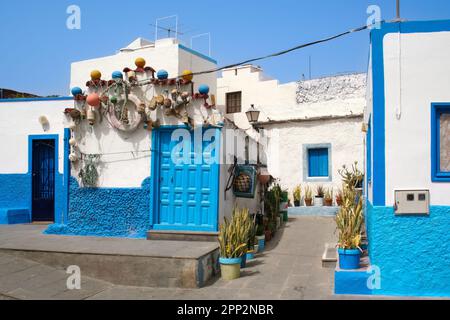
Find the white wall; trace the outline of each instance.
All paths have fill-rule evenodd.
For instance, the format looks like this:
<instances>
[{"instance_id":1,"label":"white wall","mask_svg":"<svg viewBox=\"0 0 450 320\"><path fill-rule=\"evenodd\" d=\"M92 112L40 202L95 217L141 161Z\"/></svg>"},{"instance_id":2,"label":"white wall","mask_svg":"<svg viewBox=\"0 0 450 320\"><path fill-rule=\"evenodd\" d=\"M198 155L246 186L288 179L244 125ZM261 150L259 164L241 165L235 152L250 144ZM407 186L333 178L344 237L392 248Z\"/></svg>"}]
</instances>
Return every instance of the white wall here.
<instances>
[{"instance_id":1,"label":"white wall","mask_svg":"<svg viewBox=\"0 0 450 320\"><path fill-rule=\"evenodd\" d=\"M362 171L363 159L363 134L361 131L361 119L347 119L345 120L340 120L318 121L299 123L282 124L274 126L267 126L267 130L273 129L273 135L279 135L278 142L279 157L280 163L273 163L269 162L269 170L275 177L280 178L282 188L289 188L290 198L292 198L292 191L295 186L300 184L304 186L307 184L314 187L318 185L322 185L328 188L333 187L334 189L341 188L341 179L337 171L344 165L350 166L357 160ZM332 182L317 182L312 183L306 182L303 173L304 160L303 149L303 144L320 144L324 143L331 143ZM274 157L277 147L275 146L271 153L268 157Z\"/></svg>"},{"instance_id":2,"label":"white wall","mask_svg":"<svg viewBox=\"0 0 450 320\"><path fill-rule=\"evenodd\" d=\"M431 193L431 205L450 205L449 188L449 183L431 183L431 153L430 149L431 135L431 102L450 102L450 61L448 53L450 48L450 32L436 32L434 33L414 33L401 35L401 79L399 61L399 34L387 34L384 38L384 61L385 83L386 163L386 205L392 205L394 201L394 189L429 189ZM400 105L402 110L400 120L395 116Z\"/></svg>"},{"instance_id":3,"label":"white wall","mask_svg":"<svg viewBox=\"0 0 450 320\"><path fill-rule=\"evenodd\" d=\"M0 160L0 174L23 174L28 173L29 166L28 161L29 157L28 152L28 135L59 135L59 173L63 174L64 166L64 130L65 124L63 113L64 109L71 106L72 101L31 101L26 102L0 102L0 130L2 139L0 141L0 150L2 150ZM39 116L46 116L50 124L47 132L39 122Z\"/></svg>"},{"instance_id":4,"label":"white wall","mask_svg":"<svg viewBox=\"0 0 450 320\"><path fill-rule=\"evenodd\" d=\"M135 152L150 150L151 146L151 132L143 129L142 125L133 133L122 133L112 128L105 118L102 123L98 121L92 129L85 123L75 131L80 151L87 154L107 154L102 157L98 187L140 187L144 179L150 176L151 166L151 152L139 153ZM99 70L102 74L102 79L107 80L111 79L112 71L121 71L126 67L135 68L134 62L137 57L142 57L146 60L147 64L157 70L164 69L168 71L170 77L178 77L184 69L189 69L194 72L208 70L214 68L215 64L208 60L202 58L179 47L178 42L174 39L164 39L156 42L155 46L148 46L129 52L121 52L112 56L73 63L71 75L71 87L78 86L84 89L92 70ZM194 100L188 108L189 115L194 118L197 124L203 123L204 117L208 117L213 111L203 108L204 100ZM149 102L154 95L163 94L164 87L152 86L151 85L133 89L132 92L140 101ZM195 92L200 84L207 84L210 88L210 94L216 94L216 73L194 76ZM174 125L183 124L174 116L166 117L160 107L153 115L154 119L159 119L162 125ZM79 164L73 166L72 176L77 177L80 169ZM127 152L123 154L109 155L118 152ZM221 119L221 115L217 114L217 118Z\"/></svg>"},{"instance_id":5,"label":"white wall","mask_svg":"<svg viewBox=\"0 0 450 320\"><path fill-rule=\"evenodd\" d=\"M286 120L333 116L361 115L361 118L354 119L324 120L309 122L294 122L269 125L263 125L272 136L267 160L270 173L275 177L281 179L281 185L285 188L289 188L289 193L298 184L305 184L303 177L303 145L332 143L332 183L311 183L311 185L319 184L340 186L341 182L337 172L344 164L351 165L354 161L358 161L360 170L364 170L363 146L364 136L361 131L362 121L362 116L366 103L366 74L359 74L341 75L283 84L265 75L259 67L249 65L223 71L222 77L218 79L218 103L222 112L226 113L226 92L242 91L242 113L226 114L236 125L253 136L256 132L248 130L251 126L245 114L252 103L262 112L259 121L276 120Z\"/></svg>"}]
</instances>

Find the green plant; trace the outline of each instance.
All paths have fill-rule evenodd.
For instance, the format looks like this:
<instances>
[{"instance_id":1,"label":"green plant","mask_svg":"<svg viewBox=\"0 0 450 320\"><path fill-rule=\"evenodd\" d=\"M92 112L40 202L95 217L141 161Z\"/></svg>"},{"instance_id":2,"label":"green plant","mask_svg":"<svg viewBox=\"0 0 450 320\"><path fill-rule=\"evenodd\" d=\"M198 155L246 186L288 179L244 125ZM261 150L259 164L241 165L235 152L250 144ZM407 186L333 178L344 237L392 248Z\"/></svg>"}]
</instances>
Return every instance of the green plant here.
<instances>
[{"instance_id":1,"label":"green plant","mask_svg":"<svg viewBox=\"0 0 450 320\"><path fill-rule=\"evenodd\" d=\"M264 233L265 229L263 224L259 224L256 229L256 236L264 236Z\"/></svg>"},{"instance_id":2,"label":"green plant","mask_svg":"<svg viewBox=\"0 0 450 320\"><path fill-rule=\"evenodd\" d=\"M247 250L248 242L250 233L248 220L252 221L249 216L248 209L239 209L235 208L230 222L227 218L224 218L224 222L219 226L219 238L220 254L222 258L238 258L245 254Z\"/></svg>"},{"instance_id":3,"label":"green plant","mask_svg":"<svg viewBox=\"0 0 450 320\"><path fill-rule=\"evenodd\" d=\"M333 200L333 190L331 187L329 188L325 191L324 199L327 201Z\"/></svg>"},{"instance_id":4,"label":"green plant","mask_svg":"<svg viewBox=\"0 0 450 320\"><path fill-rule=\"evenodd\" d=\"M301 199L301 186L299 185L295 187L293 191L293 195L294 201L300 201Z\"/></svg>"},{"instance_id":5,"label":"green plant","mask_svg":"<svg viewBox=\"0 0 450 320\"><path fill-rule=\"evenodd\" d=\"M343 191L343 203L335 219L338 233L338 247L342 249L360 249L361 241L361 235L363 231L363 223L364 219L363 214L363 203L362 198L357 196L357 192L348 188ZM357 197L359 201L356 201Z\"/></svg>"},{"instance_id":6,"label":"green plant","mask_svg":"<svg viewBox=\"0 0 450 320\"><path fill-rule=\"evenodd\" d=\"M310 186L306 186L305 189L305 200L312 200L312 188Z\"/></svg>"},{"instance_id":7,"label":"green plant","mask_svg":"<svg viewBox=\"0 0 450 320\"><path fill-rule=\"evenodd\" d=\"M253 218L254 219L249 219L249 221L247 222L249 225L248 244L248 250L252 251L257 241L256 236L257 230L256 217L256 213Z\"/></svg>"},{"instance_id":8,"label":"green plant","mask_svg":"<svg viewBox=\"0 0 450 320\"><path fill-rule=\"evenodd\" d=\"M337 193L336 194L336 201L341 202L343 201L343 191L342 189L338 189Z\"/></svg>"},{"instance_id":9,"label":"green plant","mask_svg":"<svg viewBox=\"0 0 450 320\"><path fill-rule=\"evenodd\" d=\"M325 190L323 186L322 185L318 185L320 186L317 186L316 191L316 196L320 198L323 198L324 196L324 192Z\"/></svg>"},{"instance_id":10,"label":"green plant","mask_svg":"<svg viewBox=\"0 0 450 320\"><path fill-rule=\"evenodd\" d=\"M342 178L344 189L349 188L347 189L353 190L361 185L364 179L364 175L363 174L358 168L358 162L354 162L354 163L351 168L351 170L347 168L348 167L344 165L338 172L339 174Z\"/></svg>"}]
</instances>

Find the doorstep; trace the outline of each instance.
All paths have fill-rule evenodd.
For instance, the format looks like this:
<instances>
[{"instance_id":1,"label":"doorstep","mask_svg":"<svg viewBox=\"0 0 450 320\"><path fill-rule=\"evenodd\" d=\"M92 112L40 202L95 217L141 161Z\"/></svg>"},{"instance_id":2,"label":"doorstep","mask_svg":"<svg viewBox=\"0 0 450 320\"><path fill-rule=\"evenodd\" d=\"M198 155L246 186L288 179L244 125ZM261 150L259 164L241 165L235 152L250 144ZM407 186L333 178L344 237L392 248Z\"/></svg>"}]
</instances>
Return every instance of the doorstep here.
<instances>
[{"instance_id":1,"label":"doorstep","mask_svg":"<svg viewBox=\"0 0 450 320\"><path fill-rule=\"evenodd\" d=\"M156 230L149 230L147 233L147 240L157 240L190 241L213 242L218 242L218 232L205 232L183 231L178 231Z\"/></svg>"}]
</instances>

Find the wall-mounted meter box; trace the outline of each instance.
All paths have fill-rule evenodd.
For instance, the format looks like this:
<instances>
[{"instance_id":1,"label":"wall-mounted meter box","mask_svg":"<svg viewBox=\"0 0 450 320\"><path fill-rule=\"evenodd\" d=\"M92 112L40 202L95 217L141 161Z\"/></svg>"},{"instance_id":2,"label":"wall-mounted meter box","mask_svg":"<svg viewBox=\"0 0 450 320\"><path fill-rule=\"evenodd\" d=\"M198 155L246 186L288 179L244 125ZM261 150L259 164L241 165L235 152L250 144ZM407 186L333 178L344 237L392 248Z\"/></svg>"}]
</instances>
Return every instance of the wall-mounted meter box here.
<instances>
[{"instance_id":1,"label":"wall-mounted meter box","mask_svg":"<svg viewBox=\"0 0 450 320\"><path fill-rule=\"evenodd\" d=\"M396 215L429 215L430 211L430 195L429 190L395 190L395 202L394 209Z\"/></svg>"}]
</instances>

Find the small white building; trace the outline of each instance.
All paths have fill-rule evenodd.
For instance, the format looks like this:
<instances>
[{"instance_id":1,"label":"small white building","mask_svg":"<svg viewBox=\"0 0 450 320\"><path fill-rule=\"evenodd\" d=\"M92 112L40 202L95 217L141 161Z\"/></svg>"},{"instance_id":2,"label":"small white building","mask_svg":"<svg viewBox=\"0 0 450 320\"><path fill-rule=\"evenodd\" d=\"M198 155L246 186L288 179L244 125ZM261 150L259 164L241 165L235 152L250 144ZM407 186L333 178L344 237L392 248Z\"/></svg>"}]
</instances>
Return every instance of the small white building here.
<instances>
[{"instance_id":1,"label":"small white building","mask_svg":"<svg viewBox=\"0 0 450 320\"><path fill-rule=\"evenodd\" d=\"M268 169L273 176L280 179L281 187L289 189L291 199L293 187L300 185L322 186L336 189L341 187L341 179L337 172L344 165L350 166L357 160L363 169L363 134L361 130L363 121L363 111L365 106L366 74L347 74L282 84L264 74L262 68L251 65L245 66L224 70L218 81L218 95L217 99L219 108L226 118L231 119L236 125L245 130L252 136L257 135L244 113L253 105L262 112L256 126L264 130L265 134L270 137L267 155Z\"/></svg>"},{"instance_id":2,"label":"small white building","mask_svg":"<svg viewBox=\"0 0 450 320\"><path fill-rule=\"evenodd\" d=\"M131 237L145 237L148 231L204 232L214 234L224 216L230 216L235 205L249 208L253 214L260 211L257 164L234 167L234 150L225 151L227 131L235 132L235 127L216 110L216 88L217 74L213 72L198 75L194 73L217 68L214 60L180 44L176 39L165 39L152 43L144 39L138 39L112 56L73 63L71 67L71 85L73 97L49 99L21 99L0 101L0 131L3 138L0 142L1 150L10 150L0 156L0 223L21 223L35 221L55 222L45 232L55 234ZM236 172L244 177L239 190L232 183ZM240 132L237 139L245 147L245 136ZM248 140L248 146L256 143Z\"/></svg>"}]
</instances>

